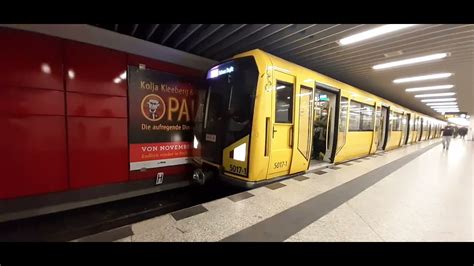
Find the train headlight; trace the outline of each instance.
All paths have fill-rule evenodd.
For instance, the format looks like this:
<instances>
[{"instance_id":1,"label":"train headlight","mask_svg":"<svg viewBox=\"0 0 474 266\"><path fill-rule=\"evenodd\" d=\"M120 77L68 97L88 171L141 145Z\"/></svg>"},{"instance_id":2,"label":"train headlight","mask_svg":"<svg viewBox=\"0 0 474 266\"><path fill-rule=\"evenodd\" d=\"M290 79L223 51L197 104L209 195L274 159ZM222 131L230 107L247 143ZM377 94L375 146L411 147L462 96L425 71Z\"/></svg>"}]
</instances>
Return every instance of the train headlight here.
<instances>
[{"instance_id":1,"label":"train headlight","mask_svg":"<svg viewBox=\"0 0 474 266\"><path fill-rule=\"evenodd\" d=\"M199 148L198 147L199 142L194 134L193 147L195 149Z\"/></svg>"},{"instance_id":2,"label":"train headlight","mask_svg":"<svg viewBox=\"0 0 474 266\"><path fill-rule=\"evenodd\" d=\"M246 147L246 143L244 143L240 145L233 150L233 156L232 156L234 160L243 161L245 161L246 157L246 151L247 151Z\"/></svg>"}]
</instances>

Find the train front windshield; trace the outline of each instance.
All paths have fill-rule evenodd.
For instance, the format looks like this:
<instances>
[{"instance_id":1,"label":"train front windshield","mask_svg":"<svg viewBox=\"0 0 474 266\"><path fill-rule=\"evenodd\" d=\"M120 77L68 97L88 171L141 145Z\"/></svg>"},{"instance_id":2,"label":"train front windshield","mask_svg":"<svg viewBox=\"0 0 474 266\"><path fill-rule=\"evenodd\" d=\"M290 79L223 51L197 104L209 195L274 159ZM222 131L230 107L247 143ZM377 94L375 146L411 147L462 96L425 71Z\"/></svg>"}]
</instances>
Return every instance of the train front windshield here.
<instances>
[{"instance_id":1,"label":"train front windshield","mask_svg":"<svg viewBox=\"0 0 474 266\"><path fill-rule=\"evenodd\" d=\"M205 101L202 137L201 143L203 143L201 152L203 159L218 163L222 163L222 150L229 145L250 134L253 115L253 111L258 74L257 66L253 57L245 57L229 61L214 67L208 71L207 76L208 88Z\"/></svg>"}]
</instances>

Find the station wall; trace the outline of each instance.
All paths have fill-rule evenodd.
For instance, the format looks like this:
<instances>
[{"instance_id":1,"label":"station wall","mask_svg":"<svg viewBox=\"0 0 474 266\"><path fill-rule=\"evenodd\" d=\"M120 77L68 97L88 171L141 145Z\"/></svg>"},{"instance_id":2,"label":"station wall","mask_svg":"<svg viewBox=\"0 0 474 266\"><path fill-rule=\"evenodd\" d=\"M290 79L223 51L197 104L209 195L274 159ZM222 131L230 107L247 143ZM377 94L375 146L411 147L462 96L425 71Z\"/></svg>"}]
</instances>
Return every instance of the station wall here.
<instances>
[{"instance_id":1,"label":"station wall","mask_svg":"<svg viewBox=\"0 0 474 266\"><path fill-rule=\"evenodd\" d=\"M76 41L55 37L33 32L0 27L0 120L2 128L0 132L0 163L2 171L0 178L0 200L82 188L140 179L153 178L159 170L167 175L176 175L189 173L191 166L174 166L141 172L129 172L127 92L127 81L115 83L114 79L127 69L127 65L145 64L147 68L191 77L200 77L203 72L199 70L133 54Z\"/></svg>"}]
</instances>

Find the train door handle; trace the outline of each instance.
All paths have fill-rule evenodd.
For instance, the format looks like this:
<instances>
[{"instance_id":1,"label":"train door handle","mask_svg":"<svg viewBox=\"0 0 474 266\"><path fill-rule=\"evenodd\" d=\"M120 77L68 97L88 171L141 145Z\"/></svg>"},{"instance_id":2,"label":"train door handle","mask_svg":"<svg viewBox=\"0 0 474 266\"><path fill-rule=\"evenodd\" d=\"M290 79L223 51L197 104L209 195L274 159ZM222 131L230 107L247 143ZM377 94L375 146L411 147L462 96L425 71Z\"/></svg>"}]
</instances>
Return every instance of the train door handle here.
<instances>
[{"instance_id":1,"label":"train door handle","mask_svg":"<svg viewBox=\"0 0 474 266\"><path fill-rule=\"evenodd\" d=\"M273 137L274 139L274 133L277 132L277 131L273 125L272 139Z\"/></svg>"}]
</instances>

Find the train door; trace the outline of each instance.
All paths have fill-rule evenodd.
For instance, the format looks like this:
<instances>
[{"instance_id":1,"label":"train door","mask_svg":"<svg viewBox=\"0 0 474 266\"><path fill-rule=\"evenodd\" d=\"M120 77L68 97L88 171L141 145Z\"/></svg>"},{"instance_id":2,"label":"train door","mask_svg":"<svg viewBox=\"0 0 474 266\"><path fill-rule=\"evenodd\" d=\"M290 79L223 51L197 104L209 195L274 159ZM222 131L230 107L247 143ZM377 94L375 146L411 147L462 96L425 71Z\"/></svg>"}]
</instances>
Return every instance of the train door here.
<instances>
[{"instance_id":1,"label":"train door","mask_svg":"<svg viewBox=\"0 0 474 266\"><path fill-rule=\"evenodd\" d=\"M291 75L276 71L275 72L275 88L273 91L272 104L274 113L273 118L272 133L270 159L270 164L268 170L267 178L272 178L289 174L293 149L294 129L294 113L293 115L294 105L295 77Z\"/></svg>"},{"instance_id":2,"label":"train door","mask_svg":"<svg viewBox=\"0 0 474 266\"><path fill-rule=\"evenodd\" d=\"M413 135L410 142L412 143L416 143L417 136L418 132L418 118L414 118L417 116L413 115L412 120L413 120L412 125L412 130L411 128L413 134L411 135Z\"/></svg>"},{"instance_id":3,"label":"train door","mask_svg":"<svg viewBox=\"0 0 474 266\"><path fill-rule=\"evenodd\" d=\"M311 147L313 127L313 105L314 103L313 88L307 85L300 85L299 92L296 88L295 107L295 119L297 120L297 124L295 124L295 136L297 136L293 150L292 165L291 163L290 174L304 171L308 169L311 159Z\"/></svg>"},{"instance_id":4,"label":"train door","mask_svg":"<svg viewBox=\"0 0 474 266\"><path fill-rule=\"evenodd\" d=\"M411 114L406 114L406 123L405 127L406 133L404 143L404 145L407 145L409 141L410 135L412 134L411 131L412 127L411 126L412 123L411 118Z\"/></svg>"},{"instance_id":5,"label":"train door","mask_svg":"<svg viewBox=\"0 0 474 266\"><path fill-rule=\"evenodd\" d=\"M423 136L424 125L423 122L424 122L422 117L421 119L420 117L419 124L418 140L419 141L421 141Z\"/></svg>"},{"instance_id":6,"label":"train door","mask_svg":"<svg viewBox=\"0 0 474 266\"><path fill-rule=\"evenodd\" d=\"M375 127L376 143L375 141L376 146L375 150L378 150L379 148L380 142L382 142L382 122L383 124L382 117L382 107L378 106L376 106L375 113Z\"/></svg>"},{"instance_id":7,"label":"train door","mask_svg":"<svg viewBox=\"0 0 474 266\"><path fill-rule=\"evenodd\" d=\"M338 91L329 89L317 84L314 93L314 102L313 125L311 160L311 167L326 162L330 162L334 159L333 152L335 148L336 141L335 137L336 113L338 101Z\"/></svg>"},{"instance_id":8,"label":"train door","mask_svg":"<svg viewBox=\"0 0 474 266\"><path fill-rule=\"evenodd\" d=\"M379 123L380 127L379 128L378 136L379 142L378 140L378 145L377 149L379 150L383 150L385 147L387 139L388 117L388 108L384 106L382 106L381 111L379 118Z\"/></svg>"}]
</instances>

